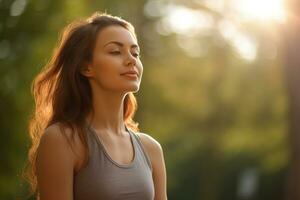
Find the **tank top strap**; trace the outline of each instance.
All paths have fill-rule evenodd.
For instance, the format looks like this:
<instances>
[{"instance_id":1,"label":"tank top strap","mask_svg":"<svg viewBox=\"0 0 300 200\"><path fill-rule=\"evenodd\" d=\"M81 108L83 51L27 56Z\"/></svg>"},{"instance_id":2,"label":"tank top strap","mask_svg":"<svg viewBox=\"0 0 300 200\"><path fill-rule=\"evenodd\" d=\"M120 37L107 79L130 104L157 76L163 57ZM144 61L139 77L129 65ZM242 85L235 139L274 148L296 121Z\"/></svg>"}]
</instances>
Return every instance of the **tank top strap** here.
<instances>
[{"instance_id":1,"label":"tank top strap","mask_svg":"<svg viewBox=\"0 0 300 200\"><path fill-rule=\"evenodd\" d=\"M130 130L125 126L126 130L131 134L132 134L137 142L138 145L141 150L144 157L148 165L152 172L152 165L149 157L143 145L139 135L137 134L139 133L136 133Z\"/></svg>"}]
</instances>

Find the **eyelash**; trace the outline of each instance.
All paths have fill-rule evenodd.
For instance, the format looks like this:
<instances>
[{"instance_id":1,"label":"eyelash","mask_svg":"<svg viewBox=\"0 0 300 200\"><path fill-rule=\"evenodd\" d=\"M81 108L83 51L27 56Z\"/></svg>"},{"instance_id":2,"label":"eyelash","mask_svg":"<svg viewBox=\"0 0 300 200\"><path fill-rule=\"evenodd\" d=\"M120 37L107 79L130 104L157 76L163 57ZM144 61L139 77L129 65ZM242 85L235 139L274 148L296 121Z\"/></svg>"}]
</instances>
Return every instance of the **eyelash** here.
<instances>
[{"instance_id":1,"label":"eyelash","mask_svg":"<svg viewBox=\"0 0 300 200\"><path fill-rule=\"evenodd\" d=\"M118 51L113 51L111 52L110 53L110 54L114 55L118 55L122 52ZM137 58L139 57L140 58L141 57L139 53L132 53L133 56Z\"/></svg>"},{"instance_id":2,"label":"eyelash","mask_svg":"<svg viewBox=\"0 0 300 200\"><path fill-rule=\"evenodd\" d=\"M137 58L139 57L140 58L141 57L139 53L133 53L133 56Z\"/></svg>"}]
</instances>

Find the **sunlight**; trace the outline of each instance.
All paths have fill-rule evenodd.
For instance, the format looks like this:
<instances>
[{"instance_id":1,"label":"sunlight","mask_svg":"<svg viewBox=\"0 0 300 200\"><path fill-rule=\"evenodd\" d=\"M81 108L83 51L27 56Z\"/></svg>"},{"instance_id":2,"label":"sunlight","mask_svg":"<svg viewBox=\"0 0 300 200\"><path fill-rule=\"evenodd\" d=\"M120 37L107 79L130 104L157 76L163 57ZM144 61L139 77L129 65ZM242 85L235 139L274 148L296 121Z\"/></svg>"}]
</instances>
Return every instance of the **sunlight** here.
<instances>
[{"instance_id":1,"label":"sunlight","mask_svg":"<svg viewBox=\"0 0 300 200\"><path fill-rule=\"evenodd\" d=\"M232 0L231 2L233 7L239 14L243 19L247 20L251 20L268 21L283 22L286 20L285 17L283 2L282 0Z\"/></svg>"},{"instance_id":2,"label":"sunlight","mask_svg":"<svg viewBox=\"0 0 300 200\"><path fill-rule=\"evenodd\" d=\"M218 29L223 38L230 42L240 56L246 60L251 61L255 60L255 59L257 55L257 45L256 41L252 39L248 36L242 32L238 30L236 26L232 23L229 21L223 20L218 23Z\"/></svg>"},{"instance_id":3,"label":"sunlight","mask_svg":"<svg viewBox=\"0 0 300 200\"><path fill-rule=\"evenodd\" d=\"M161 22L164 29L168 29L178 34L188 35L190 36L195 35L201 33L205 33L205 31L211 29L213 25L213 20L211 16L204 13L198 10L195 10L187 8L183 6L175 5L169 4L171 5L166 6L165 11L166 12L165 16L162 20Z\"/></svg>"},{"instance_id":4,"label":"sunlight","mask_svg":"<svg viewBox=\"0 0 300 200\"><path fill-rule=\"evenodd\" d=\"M258 45L256 40L252 37L239 29L235 22L225 18L216 22L212 16L205 12L200 10L188 8L184 6L172 4L167 4L162 10L164 14L160 21L156 25L157 32L163 35L168 35L175 33L181 36L177 40L178 45L191 57L201 57L206 55L204 43L199 40L200 36L209 36L217 29L222 37L231 44L237 54L246 61L253 62L257 57L257 51ZM229 13L234 12L238 19L244 20L270 22L284 22L285 18L283 6L281 0L261 0L228 0L231 4L231 8ZM220 11L226 7L225 4L219 4L214 9ZM151 13L152 7L148 6L145 12Z\"/></svg>"},{"instance_id":5,"label":"sunlight","mask_svg":"<svg viewBox=\"0 0 300 200\"><path fill-rule=\"evenodd\" d=\"M233 45L236 49L240 56L246 60L251 61L255 60L257 52L257 49L255 41L251 40L250 38L243 34L240 33L234 37L232 43L233 41Z\"/></svg>"}]
</instances>

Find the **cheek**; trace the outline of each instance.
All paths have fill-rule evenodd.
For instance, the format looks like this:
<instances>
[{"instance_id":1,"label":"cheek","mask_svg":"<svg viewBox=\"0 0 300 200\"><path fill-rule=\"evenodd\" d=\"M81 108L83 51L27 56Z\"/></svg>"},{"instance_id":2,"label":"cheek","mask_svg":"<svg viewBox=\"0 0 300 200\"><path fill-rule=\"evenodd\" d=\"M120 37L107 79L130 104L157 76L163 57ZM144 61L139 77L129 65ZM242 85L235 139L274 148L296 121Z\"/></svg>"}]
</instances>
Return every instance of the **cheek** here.
<instances>
[{"instance_id":1,"label":"cheek","mask_svg":"<svg viewBox=\"0 0 300 200\"><path fill-rule=\"evenodd\" d=\"M99 56L95 58L94 63L94 67L96 72L99 73L106 74L114 71L116 69L114 69L115 67L114 66L118 64L119 61L116 59L111 58L110 56L102 55L100 56L99 54Z\"/></svg>"},{"instance_id":2,"label":"cheek","mask_svg":"<svg viewBox=\"0 0 300 200\"><path fill-rule=\"evenodd\" d=\"M93 62L95 66L104 66L108 63L109 59L106 55L102 54L98 54L97 57L96 55Z\"/></svg>"}]
</instances>

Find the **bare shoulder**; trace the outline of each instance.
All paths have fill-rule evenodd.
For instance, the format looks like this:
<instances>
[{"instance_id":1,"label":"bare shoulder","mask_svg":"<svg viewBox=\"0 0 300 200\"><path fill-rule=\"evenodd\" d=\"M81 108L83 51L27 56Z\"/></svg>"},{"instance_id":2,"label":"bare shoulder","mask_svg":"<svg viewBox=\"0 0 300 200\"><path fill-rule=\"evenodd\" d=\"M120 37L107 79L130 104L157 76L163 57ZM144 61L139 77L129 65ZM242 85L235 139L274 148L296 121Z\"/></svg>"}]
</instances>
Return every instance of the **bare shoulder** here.
<instances>
[{"instance_id":1,"label":"bare shoulder","mask_svg":"<svg viewBox=\"0 0 300 200\"><path fill-rule=\"evenodd\" d=\"M140 133L137 133L146 152L149 155L151 163L154 169L157 165L157 163L161 162L162 161L164 156L163 153L163 149L160 143L154 138L148 134L139 132Z\"/></svg>"},{"instance_id":2,"label":"bare shoulder","mask_svg":"<svg viewBox=\"0 0 300 200\"><path fill-rule=\"evenodd\" d=\"M59 125L60 124L53 124L46 128L42 136L41 137L38 149L38 157L40 153L40 156L46 155L49 156L56 156L53 154L58 154L62 153L67 156L66 162L67 161L69 161L73 163L74 155L73 157L72 149L67 139L71 139L71 135L70 131L65 131L66 134L64 136L63 134Z\"/></svg>"},{"instance_id":3,"label":"bare shoulder","mask_svg":"<svg viewBox=\"0 0 300 200\"><path fill-rule=\"evenodd\" d=\"M61 130L63 129L68 137L70 137L72 133L72 130L69 128L67 128L60 123L56 123L51 125L45 129L44 135L55 135L51 137L58 137L56 136L60 137L62 135L62 131Z\"/></svg>"},{"instance_id":4,"label":"bare shoulder","mask_svg":"<svg viewBox=\"0 0 300 200\"><path fill-rule=\"evenodd\" d=\"M40 141L42 142L46 140L53 141L55 141L59 146L59 144L64 145L71 147L70 145L73 145L78 147L80 141L79 138L78 134L74 133L73 132L70 128L63 127L61 124L57 123L55 123L46 128L43 135L42 136ZM65 144L70 144L68 145ZM63 133L62 131L63 129Z\"/></svg>"},{"instance_id":5,"label":"bare shoulder","mask_svg":"<svg viewBox=\"0 0 300 200\"><path fill-rule=\"evenodd\" d=\"M54 148L56 145L61 146L65 148L67 147L67 141L63 134L62 133L59 124L53 124L46 128L42 136L41 137L40 141L39 148L44 148L53 145Z\"/></svg>"},{"instance_id":6,"label":"bare shoulder","mask_svg":"<svg viewBox=\"0 0 300 200\"><path fill-rule=\"evenodd\" d=\"M60 127L57 125L52 125L47 128L44 132L41 138L38 149L37 154L37 159L36 163L37 175L38 187L41 199L49 200L54 199L62 200L63 199L68 200L73 198L73 175L75 159L74 155L68 142L66 138L62 133Z\"/></svg>"},{"instance_id":7,"label":"bare shoulder","mask_svg":"<svg viewBox=\"0 0 300 200\"><path fill-rule=\"evenodd\" d=\"M46 139L46 141L51 140L56 140L56 142L64 142L66 141L63 135L59 124L58 123L54 123L56 124L53 124L46 128L41 138L41 142L45 142ZM70 136L71 135L68 130L67 132L68 134L66 135Z\"/></svg>"},{"instance_id":8,"label":"bare shoulder","mask_svg":"<svg viewBox=\"0 0 300 200\"><path fill-rule=\"evenodd\" d=\"M140 133L137 133L140 138L143 145L147 150L153 153L154 152L158 152L162 151L162 147L160 143L158 141L148 134L139 132Z\"/></svg>"},{"instance_id":9,"label":"bare shoulder","mask_svg":"<svg viewBox=\"0 0 300 200\"><path fill-rule=\"evenodd\" d=\"M58 152L60 150L64 154L68 156L70 163L71 161L75 171L79 169L83 161L84 152L84 148L82 143L79 138L78 134L74 134L70 128L62 127L60 123L56 123L52 125L51 125L45 129L44 133L41 138L39 148L46 150L48 149L50 151L55 148ZM63 135L62 130L63 128L64 133ZM56 152L52 150L53 154L54 153Z\"/></svg>"}]
</instances>

